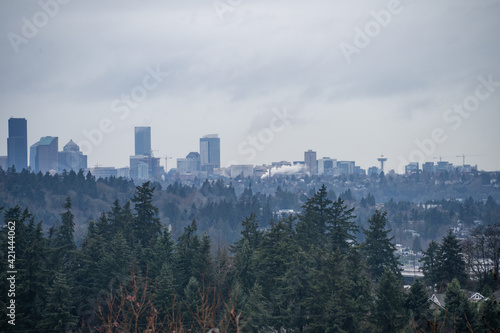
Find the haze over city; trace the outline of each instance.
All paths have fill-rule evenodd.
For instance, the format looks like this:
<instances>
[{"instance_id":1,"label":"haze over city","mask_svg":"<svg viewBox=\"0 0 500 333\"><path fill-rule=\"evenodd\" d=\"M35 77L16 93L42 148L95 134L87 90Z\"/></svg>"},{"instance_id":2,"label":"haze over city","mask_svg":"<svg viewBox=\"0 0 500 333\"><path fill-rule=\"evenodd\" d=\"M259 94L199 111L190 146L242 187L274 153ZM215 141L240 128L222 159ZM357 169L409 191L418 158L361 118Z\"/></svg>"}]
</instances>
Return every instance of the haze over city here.
<instances>
[{"instance_id":1,"label":"haze over city","mask_svg":"<svg viewBox=\"0 0 500 333\"><path fill-rule=\"evenodd\" d=\"M438 155L459 166L462 162L458 155L475 155L465 161L484 170L500 170L498 150L500 114L499 23L499 1L449 1L435 4L428 1L373 1L369 5L326 1L310 3L291 1L192 1L188 3L156 1L145 3L131 1L91 2L3 2L0 6L0 69L0 155L6 155L7 124L9 117L28 118L28 147L45 136L59 136L60 148L72 138L88 156L88 165L127 166L134 151L134 126L151 126L151 146L156 157L182 158L199 148L199 137L216 132L221 140L221 165L240 164L269 164L274 161L303 159L304 150L313 149L319 157L327 156L341 160L354 160L365 169L378 164L377 159L382 153L387 157L386 168L401 172L402 161L435 161Z\"/></svg>"}]
</instances>

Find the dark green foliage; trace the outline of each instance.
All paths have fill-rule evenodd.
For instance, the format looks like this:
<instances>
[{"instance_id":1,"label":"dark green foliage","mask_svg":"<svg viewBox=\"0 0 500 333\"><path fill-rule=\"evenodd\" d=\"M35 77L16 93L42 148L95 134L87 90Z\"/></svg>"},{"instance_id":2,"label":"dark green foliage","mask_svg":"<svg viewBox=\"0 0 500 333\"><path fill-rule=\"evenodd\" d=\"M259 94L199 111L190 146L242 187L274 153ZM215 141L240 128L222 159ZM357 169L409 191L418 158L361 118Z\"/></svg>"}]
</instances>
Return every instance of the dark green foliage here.
<instances>
[{"instance_id":1,"label":"dark green foliage","mask_svg":"<svg viewBox=\"0 0 500 333\"><path fill-rule=\"evenodd\" d=\"M366 257L368 267L373 277L377 279L383 274L386 268L390 270L399 277L400 275L399 263L397 258L394 253L395 247L393 243L391 242L393 238L389 238L388 235L391 230L386 230L387 219L386 218L386 212L382 213L377 209L369 220L369 229L363 229L365 236L365 240L362 245L362 250Z\"/></svg>"},{"instance_id":2,"label":"dark green foliage","mask_svg":"<svg viewBox=\"0 0 500 333\"><path fill-rule=\"evenodd\" d=\"M455 235L450 231L446 237L444 237L437 253L438 270L437 272L438 280L443 281L446 283L451 282L455 277L461 284L465 283L467 276L465 272L465 262L461 254L462 250L461 246Z\"/></svg>"},{"instance_id":3,"label":"dark green foliage","mask_svg":"<svg viewBox=\"0 0 500 333\"><path fill-rule=\"evenodd\" d=\"M141 242L142 246L146 247L149 243L151 239L155 239L160 234L161 228L160 220L157 216L159 212L158 208L152 204L153 194L155 187L150 187L150 182L146 182L141 186L136 187L136 194L132 200L135 212L134 216L133 227L135 239Z\"/></svg>"},{"instance_id":4,"label":"dark green foliage","mask_svg":"<svg viewBox=\"0 0 500 333\"><path fill-rule=\"evenodd\" d=\"M103 328L103 320L96 315L99 305L105 316L116 310L123 319L137 309L143 309L136 322L140 329L145 328L151 314L157 315L158 324L167 323L174 302L185 329L199 327L195 318L208 308L213 309L213 317L207 320L215 323L225 318L234 318L228 327L236 332L234 317L238 317L246 332L273 331L306 332L397 332L406 329L427 329L425 319L433 320L424 286L417 279L405 298L397 260L395 256L386 213L377 211L368 219L375 200L371 194L364 198L365 208L353 202L346 204L323 186L317 191L313 189L315 178L308 177L311 198L305 198L302 214L298 218L291 216L268 223L274 209L294 205L297 195L285 189L287 182L280 183L279 200L262 193L254 194L250 179L241 185L242 195L237 198L233 187L220 181L205 181L197 194L194 187L173 184L167 191L155 191L149 182L137 187L132 206L124 197L109 203L108 210L92 212L96 222L89 218L87 233L75 246L74 231L79 221L73 214L73 202L67 197L59 224L49 227L45 237L41 223L36 224L31 213L18 207L6 209L4 218L16 221L17 264L19 273L18 313L20 329L28 331L68 331L83 327L85 332ZM438 320L445 322L444 330L465 331L468 322L477 330L488 331L499 325L497 304L491 301L476 306L465 299L457 282L449 285L447 293L448 312L439 310ZM458 276L466 270L461 261L461 244L450 234L440 243L431 243L423 259L425 282L432 285ZM458 212L460 202L441 202L441 208L431 213L409 203L389 203L392 225L412 219L419 233L425 217L453 209ZM477 231L475 240L485 244L485 257L492 260L492 271L484 275L494 283L471 280L468 285L497 289L494 276L498 271L498 227L494 224ZM115 179L96 182L91 176L69 172L57 178L61 183L88 182L103 186L123 187L124 191L132 190L130 186ZM229 234L241 232L241 238L231 245L222 243L212 252L212 240L220 240L212 227L212 220ZM161 227L155 202L164 210L168 203L177 210L175 218L162 216L168 226ZM357 245L358 225L366 225L363 244ZM0 276L5 282L6 256L1 251ZM4 227L0 232L0 245L6 247L7 235ZM52 176L36 175L39 182L54 182ZM484 204L495 210L498 205L490 199ZM134 282L142 295L132 295ZM120 319L116 327L126 330L126 324ZM354 199L349 190L340 197ZM186 218L200 216L202 220L194 219L186 225ZM5 331L9 328L0 322L0 330ZM6 295L6 287L1 283L0 290ZM357 222L351 204L356 205ZM479 209L483 203L471 202ZM163 199L154 202L157 195ZM0 306L6 306L1 297Z\"/></svg>"},{"instance_id":5,"label":"dark green foliage","mask_svg":"<svg viewBox=\"0 0 500 333\"><path fill-rule=\"evenodd\" d=\"M365 330L367 325L366 319L371 305L370 284L362 267L363 263L358 252L354 250L345 255L339 251L323 255L315 269L308 275L311 291L307 296L306 302L308 317L310 318L308 330L312 332L356 332Z\"/></svg>"},{"instance_id":6,"label":"dark green foliage","mask_svg":"<svg viewBox=\"0 0 500 333\"><path fill-rule=\"evenodd\" d=\"M67 283L66 276L62 273L58 272L54 274L54 279L51 286L48 291L47 302L43 310L43 318L37 325L37 329L41 331L48 330L52 332L67 332L72 331L75 327L77 319L71 312L72 307L71 296L71 287Z\"/></svg>"},{"instance_id":7,"label":"dark green foliage","mask_svg":"<svg viewBox=\"0 0 500 333\"><path fill-rule=\"evenodd\" d=\"M500 307L497 301L491 299L487 299L484 303L481 304L481 319L478 327L482 328L482 332L488 333L493 332L493 333L500 332Z\"/></svg>"},{"instance_id":8,"label":"dark green foliage","mask_svg":"<svg viewBox=\"0 0 500 333\"><path fill-rule=\"evenodd\" d=\"M439 286L441 282L439 275L439 270L438 255L439 245L435 241L431 241L428 247L427 251L423 251L423 256L420 260L422 263L422 270L424 274L424 279L428 285L434 286L437 285Z\"/></svg>"},{"instance_id":9,"label":"dark green foliage","mask_svg":"<svg viewBox=\"0 0 500 333\"><path fill-rule=\"evenodd\" d=\"M405 311L404 302L405 304L404 294L399 280L392 270L386 268L380 279L377 291L373 314L373 320L379 332L401 332L404 327L408 324L408 315Z\"/></svg>"},{"instance_id":10,"label":"dark green foliage","mask_svg":"<svg viewBox=\"0 0 500 333\"><path fill-rule=\"evenodd\" d=\"M423 283L417 278L412 285L409 292L405 302L405 308L411 312L416 327L425 327L425 319L429 318L431 314L429 309L430 305L429 296L427 292Z\"/></svg>"},{"instance_id":11,"label":"dark green foliage","mask_svg":"<svg viewBox=\"0 0 500 333\"><path fill-rule=\"evenodd\" d=\"M453 279L447 286L445 295L446 305L446 325L452 328L457 332L468 332L477 327L477 314L474 308L474 304L468 301L467 297L461 289L459 281L457 279Z\"/></svg>"},{"instance_id":12,"label":"dark green foliage","mask_svg":"<svg viewBox=\"0 0 500 333\"><path fill-rule=\"evenodd\" d=\"M161 269L159 274L156 279L156 290L155 307L159 310L160 318L164 319L173 304L175 292L174 277L171 265L167 263L164 263Z\"/></svg>"}]
</instances>

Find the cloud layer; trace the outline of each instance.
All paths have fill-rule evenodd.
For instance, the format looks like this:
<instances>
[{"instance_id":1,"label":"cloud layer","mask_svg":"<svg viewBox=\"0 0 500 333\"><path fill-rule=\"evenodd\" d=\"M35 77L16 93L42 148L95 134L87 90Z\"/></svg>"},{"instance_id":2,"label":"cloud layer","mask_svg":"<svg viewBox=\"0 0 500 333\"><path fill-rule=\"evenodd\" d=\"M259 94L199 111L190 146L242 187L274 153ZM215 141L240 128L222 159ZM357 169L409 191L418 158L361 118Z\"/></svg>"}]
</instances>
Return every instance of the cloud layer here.
<instances>
[{"instance_id":1,"label":"cloud layer","mask_svg":"<svg viewBox=\"0 0 500 333\"><path fill-rule=\"evenodd\" d=\"M282 160L302 160L304 150L315 149L319 157L327 156L341 160L355 160L364 168L377 164L376 158L382 153L388 157L387 167L398 169L402 159L418 156L416 149L429 161L435 156L453 156L450 161L460 165L459 154L483 155L466 161L488 170L500 170L500 158L498 154L500 86L455 128L443 118L447 110L474 94L480 76L500 81L499 57L500 1L474 2L462 0L426 1L374 1L369 4L353 4L347 1L281 1L241 0L199 1L106 1L66 1L46 0L38 2L18 1L0 3L0 118L2 125L0 140L6 142L7 119L11 116L28 118L29 145L46 135L59 136L61 147L71 138L76 142L91 141L84 135L98 129L103 119L111 122L112 129L102 133L102 140L92 146L88 163L121 167L128 164L128 156L133 154L133 126L152 126L152 145L158 156L184 157L188 152L198 150L200 137L208 133L218 133L221 138L222 163L259 164ZM167 77L130 108L126 118L112 106L115 101L138 92L149 72L147 68L169 73ZM286 109L294 116L283 129L268 132L276 110ZM435 128L444 130L446 140L423 149L418 145L431 139ZM256 156L242 153L242 146L251 144L251 138L257 138ZM358 50L346 58L341 46L347 43ZM26 21L34 25L36 32L26 39ZM23 42L13 42L14 35L24 38ZM6 154L6 144L0 146L0 154ZM361 48L359 30L365 34ZM42 13L48 13L45 25Z\"/></svg>"}]
</instances>

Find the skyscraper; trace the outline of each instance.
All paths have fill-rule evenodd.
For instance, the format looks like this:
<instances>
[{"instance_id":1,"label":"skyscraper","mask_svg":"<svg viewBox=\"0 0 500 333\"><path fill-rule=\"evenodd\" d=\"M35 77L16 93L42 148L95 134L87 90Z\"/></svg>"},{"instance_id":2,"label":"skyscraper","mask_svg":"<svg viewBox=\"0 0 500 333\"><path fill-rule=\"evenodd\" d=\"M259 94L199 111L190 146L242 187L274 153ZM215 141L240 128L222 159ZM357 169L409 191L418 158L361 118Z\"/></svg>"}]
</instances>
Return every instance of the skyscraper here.
<instances>
[{"instance_id":1,"label":"skyscraper","mask_svg":"<svg viewBox=\"0 0 500 333\"><path fill-rule=\"evenodd\" d=\"M212 168L220 168L220 139L217 134L213 134L209 135L206 135L200 139L200 161L202 169L206 170Z\"/></svg>"},{"instance_id":2,"label":"skyscraper","mask_svg":"<svg viewBox=\"0 0 500 333\"><path fill-rule=\"evenodd\" d=\"M151 127L135 127L135 156L151 156Z\"/></svg>"},{"instance_id":3,"label":"skyscraper","mask_svg":"<svg viewBox=\"0 0 500 333\"><path fill-rule=\"evenodd\" d=\"M49 137L42 137L37 143L33 144L30 148L30 166L34 172L40 172L45 173L52 170L58 172L58 137Z\"/></svg>"},{"instance_id":4,"label":"skyscraper","mask_svg":"<svg viewBox=\"0 0 500 333\"><path fill-rule=\"evenodd\" d=\"M8 131L9 136L7 140L8 150L8 167L16 166L15 167L18 172L23 169L27 169L28 165L27 142L27 120L24 118L10 118L8 122Z\"/></svg>"},{"instance_id":5,"label":"skyscraper","mask_svg":"<svg viewBox=\"0 0 500 333\"><path fill-rule=\"evenodd\" d=\"M87 156L83 154L80 150L79 146L71 140L63 147L63 151L58 153L58 170L60 174L64 170L68 171L73 170L78 173L80 169L87 169Z\"/></svg>"},{"instance_id":6,"label":"skyscraper","mask_svg":"<svg viewBox=\"0 0 500 333\"><path fill-rule=\"evenodd\" d=\"M316 152L311 150L309 150L304 153L304 159L306 167L306 171L310 173L310 175L315 175L318 173Z\"/></svg>"}]
</instances>

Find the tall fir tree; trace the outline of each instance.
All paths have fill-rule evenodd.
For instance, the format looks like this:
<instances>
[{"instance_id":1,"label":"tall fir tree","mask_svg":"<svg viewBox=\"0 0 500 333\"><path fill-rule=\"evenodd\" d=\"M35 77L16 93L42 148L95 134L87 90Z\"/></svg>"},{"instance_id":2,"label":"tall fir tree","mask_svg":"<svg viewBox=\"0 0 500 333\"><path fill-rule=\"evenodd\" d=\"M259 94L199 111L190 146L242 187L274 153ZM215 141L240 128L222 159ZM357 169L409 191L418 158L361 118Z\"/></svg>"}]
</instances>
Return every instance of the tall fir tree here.
<instances>
[{"instance_id":1,"label":"tall fir tree","mask_svg":"<svg viewBox=\"0 0 500 333\"><path fill-rule=\"evenodd\" d=\"M332 203L332 218L327 223L326 227L329 233L330 246L333 251L339 250L345 253L348 251L349 247L355 245L356 235L358 233L359 229L354 219L356 218L353 213L355 208L349 208L345 205L343 200L339 197L338 200Z\"/></svg>"},{"instance_id":2,"label":"tall fir tree","mask_svg":"<svg viewBox=\"0 0 500 333\"><path fill-rule=\"evenodd\" d=\"M467 277L465 269L465 262L461 254L462 248L456 236L450 231L443 239L437 253L438 270L437 271L438 280L442 280L446 283L451 282L454 277L463 285L466 281Z\"/></svg>"},{"instance_id":3,"label":"tall fir tree","mask_svg":"<svg viewBox=\"0 0 500 333\"><path fill-rule=\"evenodd\" d=\"M362 244L362 250L367 259L367 265L374 279L377 280L381 277L385 269L387 268L393 272L396 276L401 277L398 258L395 254L395 246L392 242L393 237L388 236L391 230L386 230L387 220L386 218L387 212L381 212L377 209L369 220L369 229L363 229L365 236L365 240Z\"/></svg>"},{"instance_id":4,"label":"tall fir tree","mask_svg":"<svg viewBox=\"0 0 500 333\"><path fill-rule=\"evenodd\" d=\"M56 272L51 286L48 291L47 303L43 310L43 319L37 324L37 330L42 332L47 331L64 333L74 331L77 319L71 312L72 308L71 293L71 288L68 284L65 274L61 272Z\"/></svg>"},{"instance_id":5,"label":"tall fir tree","mask_svg":"<svg viewBox=\"0 0 500 333\"><path fill-rule=\"evenodd\" d=\"M325 184L303 205L303 213L300 217L296 227L297 233L297 238L300 246L306 251L310 246L321 247L326 246L326 238L327 224L331 221L333 213L332 200L328 199L328 195Z\"/></svg>"},{"instance_id":6,"label":"tall fir tree","mask_svg":"<svg viewBox=\"0 0 500 333\"><path fill-rule=\"evenodd\" d=\"M374 306L373 317L374 322L379 332L383 333L388 332L401 332L406 325L407 327L409 317L405 310L404 304L405 302L404 294L399 280L392 270L386 268L379 282Z\"/></svg>"},{"instance_id":7,"label":"tall fir tree","mask_svg":"<svg viewBox=\"0 0 500 333\"><path fill-rule=\"evenodd\" d=\"M425 321L431 314L429 309L430 305L429 296L426 290L424 284L419 280L421 279L416 279L411 286L410 290L405 302L405 308L411 312L413 319L414 327L417 328L417 331L426 327Z\"/></svg>"},{"instance_id":8,"label":"tall fir tree","mask_svg":"<svg viewBox=\"0 0 500 333\"><path fill-rule=\"evenodd\" d=\"M422 270L424 274L424 281L429 285L433 286L437 285L439 286L441 282L439 277L440 273L439 271L440 269L438 259L438 253L439 247L438 243L433 240L428 245L427 251L423 251L423 257L418 261L422 262Z\"/></svg>"},{"instance_id":9,"label":"tall fir tree","mask_svg":"<svg viewBox=\"0 0 500 333\"><path fill-rule=\"evenodd\" d=\"M147 247L151 239L155 239L161 233L161 227L160 220L157 216L160 210L152 204L155 187L150 187L150 183L149 181L140 186L136 186L136 193L132 200L135 212L134 217L133 231L136 239L139 240L143 247Z\"/></svg>"}]
</instances>

